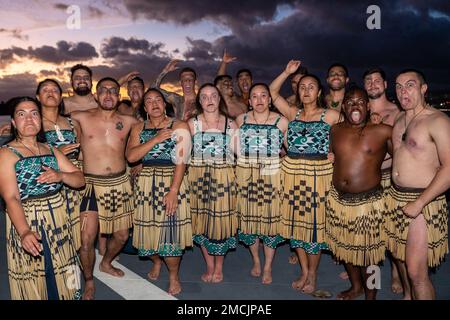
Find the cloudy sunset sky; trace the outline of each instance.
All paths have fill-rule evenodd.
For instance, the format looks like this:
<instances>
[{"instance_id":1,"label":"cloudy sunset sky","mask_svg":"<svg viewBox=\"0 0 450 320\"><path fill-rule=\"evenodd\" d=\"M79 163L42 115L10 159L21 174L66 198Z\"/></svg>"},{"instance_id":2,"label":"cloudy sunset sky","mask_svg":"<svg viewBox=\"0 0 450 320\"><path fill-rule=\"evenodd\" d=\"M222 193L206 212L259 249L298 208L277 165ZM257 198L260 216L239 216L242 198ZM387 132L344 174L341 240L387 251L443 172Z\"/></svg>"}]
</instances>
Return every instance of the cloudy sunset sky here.
<instances>
[{"instance_id":1,"label":"cloudy sunset sky","mask_svg":"<svg viewBox=\"0 0 450 320\"><path fill-rule=\"evenodd\" d=\"M397 72L410 66L425 71L431 90L450 90L449 74L450 66L450 1L321 1L279 0L265 1L257 0L223 1L187 0L183 1L137 0L108 1L104 0L78 1L10 1L0 0L0 102L21 94L33 95L38 80L48 77L59 79L65 90L70 89L68 71L72 65L82 62L93 69L95 81L105 76L119 77L133 70L140 71L147 84L151 83L171 58L183 59L179 66L192 66L198 71L200 83L213 80L224 49L239 59L229 65L229 73L234 75L239 68L246 67L252 70L255 81L269 82L282 71L290 58L300 59L309 70L324 79L328 65L338 61L348 65L351 79L360 84L363 71L368 67L380 66L386 69L390 81ZM381 30L370 30L365 26L369 15L365 12L370 4L377 4L381 10ZM69 29L66 23L71 14L66 11L72 4L80 7L81 29ZM177 73L166 77L167 88L177 90Z\"/></svg>"}]
</instances>

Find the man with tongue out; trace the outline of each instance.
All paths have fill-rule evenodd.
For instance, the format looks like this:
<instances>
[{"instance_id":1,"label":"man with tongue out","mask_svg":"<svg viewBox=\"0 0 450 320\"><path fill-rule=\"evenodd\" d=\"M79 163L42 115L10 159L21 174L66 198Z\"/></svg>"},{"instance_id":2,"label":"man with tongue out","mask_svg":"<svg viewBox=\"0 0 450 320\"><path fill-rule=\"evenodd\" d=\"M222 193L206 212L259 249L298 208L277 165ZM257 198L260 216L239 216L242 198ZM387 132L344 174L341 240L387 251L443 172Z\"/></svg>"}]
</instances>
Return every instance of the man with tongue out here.
<instances>
[{"instance_id":1,"label":"man with tongue out","mask_svg":"<svg viewBox=\"0 0 450 320\"><path fill-rule=\"evenodd\" d=\"M412 69L401 71L396 80L396 94L401 106L404 111L395 120L392 137L394 150L392 169L392 185L387 194L386 204L388 208L386 218L387 249L398 259L405 262L412 289L412 295L414 299L435 299L435 291L429 277L429 267L437 267L448 252L448 218L447 203L443 194L450 186L450 119L442 112L426 104L425 97L427 86L424 76L420 71Z\"/></svg>"},{"instance_id":2,"label":"man with tongue out","mask_svg":"<svg viewBox=\"0 0 450 320\"><path fill-rule=\"evenodd\" d=\"M346 300L353 299L365 293L366 299L376 299L376 289L366 283L368 278L367 268L384 260L385 252L385 245L383 233L384 203L383 198L383 190L380 184L381 180L381 166L386 153L391 150L391 138L392 128L384 124L374 124L369 121L368 98L366 91L355 87L346 92L342 105L345 116L345 121L332 126L330 133L330 151L334 153L335 157L332 186L326 202L326 236L330 249L338 260L343 261L351 282L351 288L340 293L337 297Z\"/></svg>"}]
</instances>

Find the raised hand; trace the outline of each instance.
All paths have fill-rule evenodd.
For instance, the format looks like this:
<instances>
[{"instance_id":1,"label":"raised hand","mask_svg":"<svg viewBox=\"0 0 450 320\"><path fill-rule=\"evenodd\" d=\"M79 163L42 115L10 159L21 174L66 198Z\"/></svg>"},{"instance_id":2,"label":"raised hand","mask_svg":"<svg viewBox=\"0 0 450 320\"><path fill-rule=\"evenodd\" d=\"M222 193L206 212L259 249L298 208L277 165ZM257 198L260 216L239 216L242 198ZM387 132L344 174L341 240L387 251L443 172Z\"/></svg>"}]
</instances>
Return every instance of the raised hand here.
<instances>
[{"instance_id":1,"label":"raised hand","mask_svg":"<svg viewBox=\"0 0 450 320\"><path fill-rule=\"evenodd\" d=\"M54 169L51 168L43 165L42 167L45 171L35 180L39 183L54 183L61 182L62 180L62 173L54 170Z\"/></svg>"},{"instance_id":2,"label":"raised hand","mask_svg":"<svg viewBox=\"0 0 450 320\"><path fill-rule=\"evenodd\" d=\"M227 64L232 62L236 60L237 58L238 57L234 57L227 53L226 49L224 49L224 53L222 59L223 62Z\"/></svg>"},{"instance_id":3,"label":"raised hand","mask_svg":"<svg viewBox=\"0 0 450 320\"><path fill-rule=\"evenodd\" d=\"M295 73L301 64L301 61L297 60L290 60L287 65L285 71L289 74L291 74Z\"/></svg>"},{"instance_id":4,"label":"raised hand","mask_svg":"<svg viewBox=\"0 0 450 320\"><path fill-rule=\"evenodd\" d=\"M176 70L180 68L176 66L182 60L177 59L173 59L164 67L163 72L167 73L175 71Z\"/></svg>"},{"instance_id":5,"label":"raised hand","mask_svg":"<svg viewBox=\"0 0 450 320\"><path fill-rule=\"evenodd\" d=\"M127 74L119 79L118 82L121 86L135 77L141 74L140 73L139 71L132 71Z\"/></svg>"}]
</instances>

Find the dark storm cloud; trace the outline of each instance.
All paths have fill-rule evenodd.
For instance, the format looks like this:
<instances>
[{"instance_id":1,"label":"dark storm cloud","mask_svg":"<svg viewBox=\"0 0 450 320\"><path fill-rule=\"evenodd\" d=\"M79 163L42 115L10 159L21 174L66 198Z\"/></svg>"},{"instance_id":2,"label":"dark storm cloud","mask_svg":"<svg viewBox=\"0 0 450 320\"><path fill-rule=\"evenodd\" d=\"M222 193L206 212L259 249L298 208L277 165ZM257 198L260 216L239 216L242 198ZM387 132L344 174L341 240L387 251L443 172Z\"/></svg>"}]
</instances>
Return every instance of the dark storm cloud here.
<instances>
[{"instance_id":1,"label":"dark storm cloud","mask_svg":"<svg viewBox=\"0 0 450 320\"><path fill-rule=\"evenodd\" d=\"M119 78L132 71L139 71L146 82L153 81L166 64L170 61L170 55L164 48L164 43L153 43L143 39L138 39L133 37L126 39L119 37L112 37L102 41L100 52L102 57L106 59L110 66L105 65L93 66L92 69L96 80L106 76L111 76L115 78Z\"/></svg>"},{"instance_id":2,"label":"dark storm cloud","mask_svg":"<svg viewBox=\"0 0 450 320\"><path fill-rule=\"evenodd\" d=\"M365 24L369 16L366 12L367 8L372 2L339 1L338 8L335 2L302 1L296 4L294 14L277 23L262 24L242 27L231 35L221 37L210 43L200 39L188 39L190 47L185 56L192 59L203 59L223 54L224 47L233 55L237 56L238 60L228 67L231 74L241 67L250 67L256 76L255 80L269 82L282 71L289 59L301 59L306 67L324 79L328 64L339 61L349 66L351 78L361 83L361 75L366 68L373 66L383 66L391 77L401 69L408 67L422 69L428 76L432 88L436 89L449 88L445 71L450 69L448 54L450 46L450 22L444 18L436 18L429 14L434 10L449 14L448 5L444 6L437 2L428 2L427 6L417 5L417 1L378 2L381 12L381 30L369 30Z\"/></svg>"},{"instance_id":3,"label":"dark storm cloud","mask_svg":"<svg viewBox=\"0 0 450 320\"><path fill-rule=\"evenodd\" d=\"M37 83L37 76L33 74L27 73L23 73L21 74L17 74L0 77L0 94L1 100L6 101L11 98L17 96L25 96L23 95L34 97L35 92Z\"/></svg>"},{"instance_id":4,"label":"dark storm cloud","mask_svg":"<svg viewBox=\"0 0 450 320\"><path fill-rule=\"evenodd\" d=\"M29 47L25 49L17 47L12 47L8 49L0 49L0 69L5 67L5 63L10 63L16 61L15 57L27 57L27 58L56 64L64 62L77 61L85 61L99 56L95 48L90 44L85 42L71 43L64 41L59 41L55 47L45 45L37 48Z\"/></svg>"},{"instance_id":5,"label":"dark storm cloud","mask_svg":"<svg viewBox=\"0 0 450 320\"><path fill-rule=\"evenodd\" d=\"M26 55L27 54L27 50L17 47L12 47L8 49L0 49L0 69L6 68L5 67L9 64L15 62L17 57L21 57Z\"/></svg>"},{"instance_id":6,"label":"dark storm cloud","mask_svg":"<svg viewBox=\"0 0 450 320\"><path fill-rule=\"evenodd\" d=\"M188 46L188 50L184 53L184 55L186 59L202 60L209 60L213 59L217 57L211 50L212 50L212 44L204 40L196 40L192 39L189 37L187 37Z\"/></svg>"},{"instance_id":7,"label":"dark storm cloud","mask_svg":"<svg viewBox=\"0 0 450 320\"><path fill-rule=\"evenodd\" d=\"M195 0L186 1L168 0L163 1L155 0L124 0L125 6L134 17L144 17L151 20L155 20L163 22L172 22L178 24L184 25L200 21L206 19L224 24L237 30L246 26L269 20L275 15L277 6L281 4L291 4L298 1L292 0L279 0L265 1L255 0L237 1L233 0L229 1L211 0L213 1Z\"/></svg>"},{"instance_id":8,"label":"dark storm cloud","mask_svg":"<svg viewBox=\"0 0 450 320\"><path fill-rule=\"evenodd\" d=\"M39 73L40 75L44 77L49 77L56 76L59 74L56 71L52 70L41 70Z\"/></svg>"},{"instance_id":9,"label":"dark storm cloud","mask_svg":"<svg viewBox=\"0 0 450 320\"><path fill-rule=\"evenodd\" d=\"M64 62L88 60L99 56L96 50L90 43L85 42L81 42L75 43L64 41L60 41L56 43L56 47L46 45L41 47L35 48L29 48L29 53L30 57L47 62L59 63Z\"/></svg>"}]
</instances>

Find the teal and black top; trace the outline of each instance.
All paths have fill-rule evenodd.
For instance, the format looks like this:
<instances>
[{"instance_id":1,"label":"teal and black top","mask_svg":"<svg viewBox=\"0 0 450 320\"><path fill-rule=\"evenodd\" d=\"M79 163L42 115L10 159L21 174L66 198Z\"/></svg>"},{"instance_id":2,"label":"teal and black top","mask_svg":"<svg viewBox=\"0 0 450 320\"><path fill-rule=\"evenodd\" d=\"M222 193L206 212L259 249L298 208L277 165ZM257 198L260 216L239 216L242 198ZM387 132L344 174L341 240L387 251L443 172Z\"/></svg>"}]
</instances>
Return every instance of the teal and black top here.
<instances>
[{"instance_id":1,"label":"teal and black top","mask_svg":"<svg viewBox=\"0 0 450 320\"><path fill-rule=\"evenodd\" d=\"M54 183L38 183L36 180L45 170L41 167L46 166L58 171L59 169L58 164L53 152L53 148L50 146L51 154L45 155L25 157L23 156L13 147L6 145L6 147L16 154L19 158L15 165L16 177L21 200L25 200L29 198L41 197L53 194L59 191L62 187L62 182Z\"/></svg>"},{"instance_id":2,"label":"teal and black top","mask_svg":"<svg viewBox=\"0 0 450 320\"><path fill-rule=\"evenodd\" d=\"M282 131L276 126L282 117L280 115L273 124L260 124L246 123L248 114L244 115L243 123L239 130L240 148L241 156L248 157L269 158L278 157L282 148L284 136Z\"/></svg>"},{"instance_id":3,"label":"teal and black top","mask_svg":"<svg viewBox=\"0 0 450 320\"><path fill-rule=\"evenodd\" d=\"M142 160L143 166L168 165L175 165L175 151L176 141L175 136L156 145L146 154ZM143 129L140 134L140 142L141 144L145 143L155 136L161 129L160 128L156 129L157 128L145 129L147 122L148 121L144 121ZM168 128L171 129L173 125L174 121L173 118Z\"/></svg>"},{"instance_id":4,"label":"teal and black top","mask_svg":"<svg viewBox=\"0 0 450 320\"><path fill-rule=\"evenodd\" d=\"M323 157L327 155L329 150L329 135L331 126L323 120L327 111L324 111L321 115L319 121L308 121L308 122L300 120L301 109L299 110L296 115L295 119L289 123L287 135L287 145L288 156L295 158L298 157Z\"/></svg>"},{"instance_id":5,"label":"teal and black top","mask_svg":"<svg viewBox=\"0 0 450 320\"><path fill-rule=\"evenodd\" d=\"M69 117L67 117L71 129L59 129L60 135L57 130L50 130L45 132L45 136L48 144L51 146L58 148L65 145L77 143L77 139L76 132L73 125L72 119ZM78 148L66 156L70 159L77 159L79 155L80 150Z\"/></svg>"},{"instance_id":6,"label":"teal and black top","mask_svg":"<svg viewBox=\"0 0 450 320\"><path fill-rule=\"evenodd\" d=\"M192 160L208 160L214 162L222 162L232 163L234 158L234 154L231 148L231 136L229 132L230 128L229 118L226 116L224 128L222 132L207 132L201 131L197 115L193 121L194 127L193 143Z\"/></svg>"}]
</instances>

